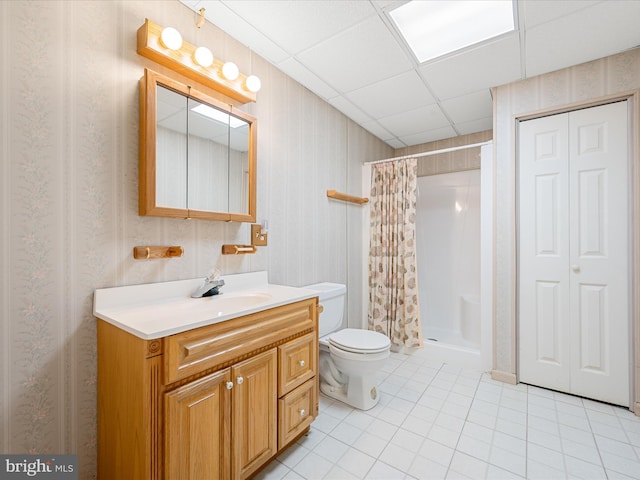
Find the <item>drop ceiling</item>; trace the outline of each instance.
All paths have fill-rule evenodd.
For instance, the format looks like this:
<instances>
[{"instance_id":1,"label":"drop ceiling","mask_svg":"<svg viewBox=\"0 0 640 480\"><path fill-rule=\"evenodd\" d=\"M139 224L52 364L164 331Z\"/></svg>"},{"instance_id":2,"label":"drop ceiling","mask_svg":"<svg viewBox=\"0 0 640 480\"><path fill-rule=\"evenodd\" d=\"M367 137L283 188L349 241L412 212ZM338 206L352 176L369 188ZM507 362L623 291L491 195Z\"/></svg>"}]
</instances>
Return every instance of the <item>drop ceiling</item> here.
<instances>
[{"instance_id":1,"label":"drop ceiling","mask_svg":"<svg viewBox=\"0 0 640 480\"><path fill-rule=\"evenodd\" d=\"M207 19L290 76L392 147L399 148L492 129L492 107L491 88L621 52L640 45L640 0L518 0L514 1L516 31L505 34L472 47L423 63L418 62L398 33L388 12L406 2L393 0L179 0L196 12L203 7Z\"/></svg>"}]
</instances>

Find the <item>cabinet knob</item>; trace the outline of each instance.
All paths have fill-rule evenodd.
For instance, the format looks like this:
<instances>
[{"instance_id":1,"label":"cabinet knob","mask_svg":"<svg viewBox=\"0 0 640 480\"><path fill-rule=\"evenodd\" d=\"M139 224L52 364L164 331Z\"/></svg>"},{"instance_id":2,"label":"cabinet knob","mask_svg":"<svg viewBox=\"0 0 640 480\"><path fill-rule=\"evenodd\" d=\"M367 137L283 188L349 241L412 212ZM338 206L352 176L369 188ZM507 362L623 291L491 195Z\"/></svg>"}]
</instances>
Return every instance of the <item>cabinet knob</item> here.
<instances>
[{"instance_id":1,"label":"cabinet knob","mask_svg":"<svg viewBox=\"0 0 640 480\"><path fill-rule=\"evenodd\" d=\"M306 412L304 411L306 410L302 409L299 411L300 415L300 416L304 416Z\"/></svg>"},{"instance_id":2,"label":"cabinet knob","mask_svg":"<svg viewBox=\"0 0 640 480\"><path fill-rule=\"evenodd\" d=\"M298 362L300 367L304 367L306 364L304 360L301 360Z\"/></svg>"},{"instance_id":3,"label":"cabinet knob","mask_svg":"<svg viewBox=\"0 0 640 480\"><path fill-rule=\"evenodd\" d=\"M241 376L239 376L238 378L237 376L236 383L239 385L243 383L244 381L243 377Z\"/></svg>"},{"instance_id":4,"label":"cabinet knob","mask_svg":"<svg viewBox=\"0 0 640 480\"><path fill-rule=\"evenodd\" d=\"M571 266L571 268L575 273L579 273L580 271L580 266L575 264Z\"/></svg>"},{"instance_id":5,"label":"cabinet knob","mask_svg":"<svg viewBox=\"0 0 640 480\"><path fill-rule=\"evenodd\" d=\"M227 382L226 383L226 388L229 390L233 388L233 382L229 381Z\"/></svg>"}]
</instances>

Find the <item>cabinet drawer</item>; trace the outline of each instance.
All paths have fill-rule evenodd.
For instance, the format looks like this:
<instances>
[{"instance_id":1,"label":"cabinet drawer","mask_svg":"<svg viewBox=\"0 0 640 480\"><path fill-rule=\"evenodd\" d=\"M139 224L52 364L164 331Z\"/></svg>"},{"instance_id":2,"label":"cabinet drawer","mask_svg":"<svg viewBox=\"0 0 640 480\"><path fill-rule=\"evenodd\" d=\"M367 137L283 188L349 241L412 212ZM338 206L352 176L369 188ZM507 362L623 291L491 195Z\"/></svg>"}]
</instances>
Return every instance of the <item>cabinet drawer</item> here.
<instances>
[{"instance_id":1,"label":"cabinet drawer","mask_svg":"<svg viewBox=\"0 0 640 480\"><path fill-rule=\"evenodd\" d=\"M315 328L316 308L316 300L313 298L225 321L186 332L166 337L165 371L167 384L228 362L287 337Z\"/></svg>"},{"instance_id":2,"label":"cabinet drawer","mask_svg":"<svg viewBox=\"0 0 640 480\"><path fill-rule=\"evenodd\" d=\"M281 449L285 446L308 427L309 427L314 419L315 394L316 390L315 385L315 378L304 383L290 393L279 399L278 438L278 448Z\"/></svg>"},{"instance_id":3,"label":"cabinet drawer","mask_svg":"<svg viewBox=\"0 0 640 480\"><path fill-rule=\"evenodd\" d=\"M314 376L317 370L316 364L317 352L317 343L315 333L310 333L283 345L278 348L279 379L278 392L279 397L284 395Z\"/></svg>"}]
</instances>

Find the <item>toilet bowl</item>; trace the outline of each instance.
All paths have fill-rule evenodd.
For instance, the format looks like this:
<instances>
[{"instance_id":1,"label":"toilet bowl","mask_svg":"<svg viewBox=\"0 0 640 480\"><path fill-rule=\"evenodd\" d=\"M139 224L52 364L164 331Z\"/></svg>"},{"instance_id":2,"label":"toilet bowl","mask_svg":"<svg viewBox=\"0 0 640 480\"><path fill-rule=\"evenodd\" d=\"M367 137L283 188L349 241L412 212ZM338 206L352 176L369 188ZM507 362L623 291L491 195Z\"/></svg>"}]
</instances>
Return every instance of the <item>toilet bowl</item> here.
<instances>
[{"instance_id":1,"label":"toilet bowl","mask_svg":"<svg viewBox=\"0 0 640 480\"><path fill-rule=\"evenodd\" d=\"M304 287L318 292L320 303L324 308L319 318L320 344L320 389L326 395L359 409L366 410L373 408L379 401L377 388L379 380L378 375L390 355L390 339L381 333L361 329L345 328L344 310L345 286L340 284L321 283Z\"/></svg>"}]
</instances>

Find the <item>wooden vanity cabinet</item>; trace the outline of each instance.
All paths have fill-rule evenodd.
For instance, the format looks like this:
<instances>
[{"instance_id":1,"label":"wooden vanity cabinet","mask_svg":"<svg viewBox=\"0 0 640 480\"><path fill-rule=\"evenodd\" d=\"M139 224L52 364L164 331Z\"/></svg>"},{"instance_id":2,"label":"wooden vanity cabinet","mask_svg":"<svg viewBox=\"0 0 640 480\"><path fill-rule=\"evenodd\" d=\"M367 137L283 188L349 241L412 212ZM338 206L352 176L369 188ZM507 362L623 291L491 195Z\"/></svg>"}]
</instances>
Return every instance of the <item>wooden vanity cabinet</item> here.
<instances>
[{"instance_id":1,"label":"wooden vanity cabinet","mask_svg":"<svg viewBox=\"0 0 640 480\"><path fill-rule=\"evenodd\" d=\"M245 479L251 477L279 452L307 431L318 412L318 388L317 297L155 340L140 339L102 320L98 321L98 433L99 441L98 470L100 479L211 480Z\"/></svg>"}]
</instances>

